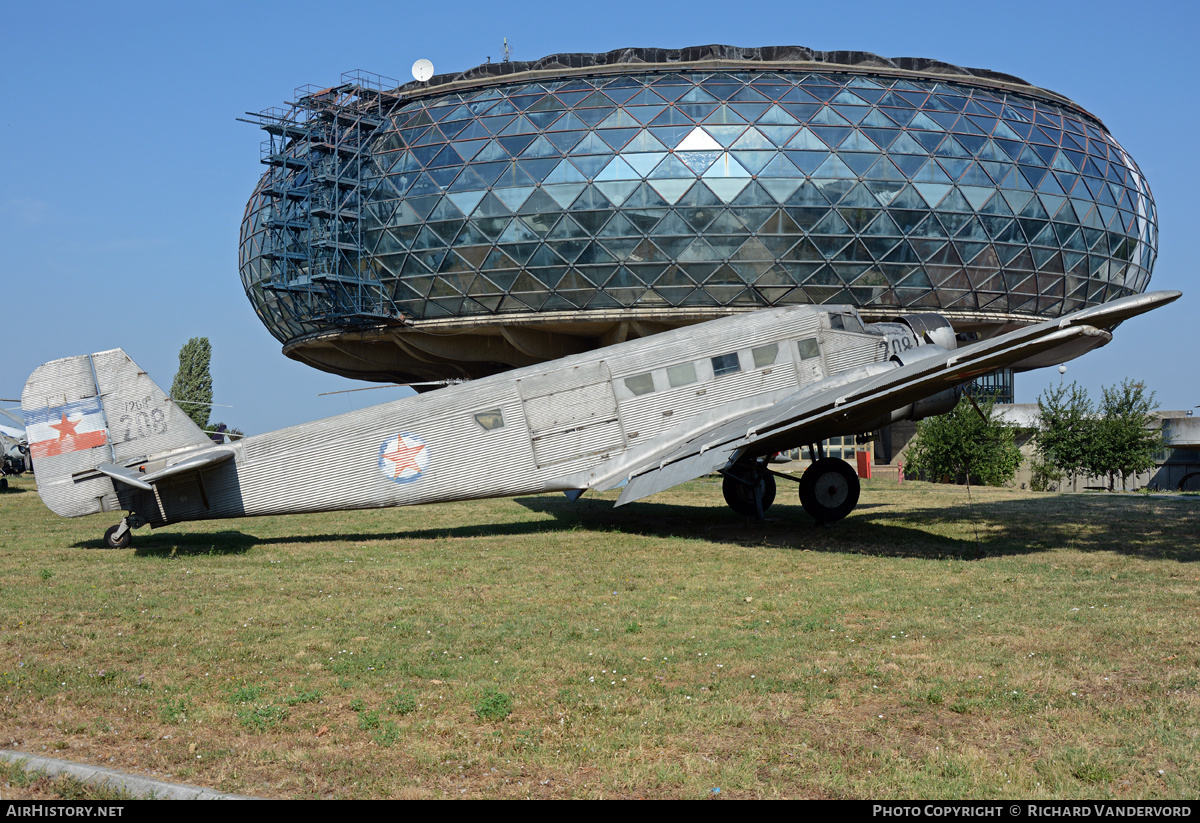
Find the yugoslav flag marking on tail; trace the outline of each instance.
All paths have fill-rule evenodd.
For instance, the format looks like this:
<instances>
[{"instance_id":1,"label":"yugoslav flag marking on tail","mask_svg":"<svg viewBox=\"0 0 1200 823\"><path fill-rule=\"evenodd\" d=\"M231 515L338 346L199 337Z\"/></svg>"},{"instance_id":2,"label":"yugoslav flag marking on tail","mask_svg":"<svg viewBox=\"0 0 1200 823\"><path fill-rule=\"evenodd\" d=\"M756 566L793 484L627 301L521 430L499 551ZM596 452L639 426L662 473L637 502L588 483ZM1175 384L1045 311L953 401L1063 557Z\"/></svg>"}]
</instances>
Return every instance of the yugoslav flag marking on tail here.
<instances>
[{"instance_id":1,"label":"yugoslav flag marking on tail","mask_svg":"<svg viewBox=\"0 0 1200 823\"><path fill-rule=\"evenodd\" d=\"M31 455L34 459L43 458L106 445L108 440L104 414L98 397L92 397L62 405L39 410L25 411L27 436Z\"/></svg>"}]
</instances>

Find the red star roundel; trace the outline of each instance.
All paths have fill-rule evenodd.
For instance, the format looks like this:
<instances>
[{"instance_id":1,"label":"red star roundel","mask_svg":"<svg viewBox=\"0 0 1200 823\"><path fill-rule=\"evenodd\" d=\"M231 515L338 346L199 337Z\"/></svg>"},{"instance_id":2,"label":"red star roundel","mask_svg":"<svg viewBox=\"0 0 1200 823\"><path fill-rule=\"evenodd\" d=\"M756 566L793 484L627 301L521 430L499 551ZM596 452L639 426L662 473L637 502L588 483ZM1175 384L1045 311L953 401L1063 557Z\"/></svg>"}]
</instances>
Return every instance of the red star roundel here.
<instances>
[{"instance_id":1,"label":"red star roundel","mask_svg":"<svg viewBox=\"0 0 1200 823\"><path fill-rule=\"evenodd\" d=\"M378 464L381 472L387 477L397 483L410 483L420 478L429 465L430 459L428 447L419 437L410 433L403 433L386 441L381 445Z\"/></svg>"}]
</instances>

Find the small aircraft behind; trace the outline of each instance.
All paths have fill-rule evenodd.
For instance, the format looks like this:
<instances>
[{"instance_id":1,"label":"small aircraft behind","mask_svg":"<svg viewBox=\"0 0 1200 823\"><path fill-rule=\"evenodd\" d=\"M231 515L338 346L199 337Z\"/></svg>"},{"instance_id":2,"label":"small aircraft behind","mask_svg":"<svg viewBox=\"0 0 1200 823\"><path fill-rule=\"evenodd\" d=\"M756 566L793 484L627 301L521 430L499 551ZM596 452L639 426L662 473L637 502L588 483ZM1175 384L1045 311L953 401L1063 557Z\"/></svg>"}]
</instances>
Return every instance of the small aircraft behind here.
<instances>
[{"instance_id":1,"label":"small aircraft behind","mask_svg":"<svg viewBox=\"0 0 1200 823\"><path fill-rule=\"evenodd\" d=\"M6 490L8 486L7 475L18 475L31 469L28 453L26 430L24 421L8 409L0 409L0 490Z\"/></svg>"},{"instance_id":2,"label":"small aircraft behind","mask_svg":"<svg viewBox=\"0 0 1200 823\"><path fill-rule=\"evenodd\" d=\"M790 306L723 318L225 444L215 445L121 349L66 358L39 366L26 383L22 403L42 500L57 514L71 517L109 511L129 512L104 535L109 547L129 546L132 528L206 519L372 508L563 491L573 500L586 491L622 487L618 507L714 471L724 475L723 495L735 512L761 518L775 497L775 474L768 469L769 455L836 436L869 432L896 421L944 413L955 406L965 382L1005 366L1025 369L1058 364L1108 342L1115 324L1178 298L1180 292L1153 292L1118 300L957 348L955 331L943 317L930 313L909 314L898 322L864 325L853 307ZM841 459L820 457L799 478L799 501L818 522L845 518L859 501L859 478Z\"/></svg>"}]
</instances>

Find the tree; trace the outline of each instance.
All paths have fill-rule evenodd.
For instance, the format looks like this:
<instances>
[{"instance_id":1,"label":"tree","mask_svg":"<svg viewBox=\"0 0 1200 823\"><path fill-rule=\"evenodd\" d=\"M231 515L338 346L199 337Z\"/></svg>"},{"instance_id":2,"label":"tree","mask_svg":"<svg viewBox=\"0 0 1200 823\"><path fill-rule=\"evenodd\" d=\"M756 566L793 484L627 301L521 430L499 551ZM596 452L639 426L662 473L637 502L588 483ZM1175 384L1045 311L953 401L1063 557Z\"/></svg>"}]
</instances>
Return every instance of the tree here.
<instances>
[{"instance_id":1,"label":"tree","mask_svg":"<svg viewBox=\"0 0 1200 823\"><path fill-rule=\"evenodd\" d=\"M1081 473L1107 478L1110 490L1114 489L1118 476L1124 489L1128 477L1154 467L1156 453L1163 445L1161 429L1155 426L1154 393L1146 394L1142 384L1125 379L1119 386L1102 388L1103 398L1098 409L1094 407L1086 392L1074 383L1045 391L1038 401L1043 426L1036 436L1037 447L1044 461L1073 477Z\"/></svg>"},{"instance_id":2,"label":"tree","mask_svg":"<svg viewBox=\"0 0 1200 823\"><path fill-rule=\"evenodd\" d=\"M1016 429L1001 422L993 417L994 403L988 399L977 405L965 394L951 412L918 422L916 434L907 451L906 473L910 471L929 477L938 478L947 475L990 485L1000 485L1013 479L1021 461L1021 454L1015 442Z\"/></svg>"},{"instance_id":3,"label":"tree","mask_svg":"<svg viewBox=\"0 0 1200 823\"><path fill-rule=\"evenodd\" d=\"M1047 389L1038 399L1041 427L1035 436L1035 444L1044 462L1072 478L1088 468L1094 446L1096 420L1093 407L1086 391L1073 382L1068 387L1060 383L1058 387Z\"/></svg>"},{"instance_id":4,"label":"tree","mask_svg":"<svg viewBox=\"0 0 1200 823\"><path fill-rule=\"evenodd\" d=\"M1121 488L1125 488L1128 477L1154 467L1156 454L1164 446L1161 428L1155 426L1154 392L1146 394L1143 384L1126 379L1118 386L1104 387L1100 409L1101 415L1095 428L1095 441L1088 467L1091 474L1108 477L1110 491L1115 487L1115 479L1120 476Z\"/></svg>"},{"instance_id":5,"label":"tree","mask_svg":"<svg viewBox=\"0 0 1200 823\"><path fill-rule=\"evenodd\" d=\"M213 396L210 370L211 354L211 346L207 337L191 338L181 349L179 355L179 369L172 384L171 397L184 412L203 430L207 427Z\"/></svg>"}]
</instances>

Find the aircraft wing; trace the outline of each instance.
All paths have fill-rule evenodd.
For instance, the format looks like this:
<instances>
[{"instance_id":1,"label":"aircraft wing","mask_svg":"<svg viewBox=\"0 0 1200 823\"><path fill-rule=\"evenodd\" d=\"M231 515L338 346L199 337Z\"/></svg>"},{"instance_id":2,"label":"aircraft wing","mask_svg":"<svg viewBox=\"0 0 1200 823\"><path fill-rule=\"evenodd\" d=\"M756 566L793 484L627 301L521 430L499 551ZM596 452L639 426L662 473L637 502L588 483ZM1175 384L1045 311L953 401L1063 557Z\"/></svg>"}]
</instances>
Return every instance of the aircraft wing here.
<instances>
[{"instance_id":1,"label":"aircraft wing","mask_svg":"<svg viewBox=\"0 0 1200 823\"><path fill-rule=\"evenodd\" d=\"M626 504L727 466L747 452L760 455L833 436L872 429L890 412L954 387L978 376L1012 364L1062 362L1108 342L1112 335L1104 329L1180 297L1180 292L1157 292L1129 297L1008 333L952 351L935 346L921 346L909 354L919 358L902 365L878 363L814 384L764 409L685 434L684 443L677 436L661 449L641 453L636 462L622 464L606 477L597 477L592 486L603 491L628 481L616 505Z\"/></svg>"}]
</instances>

